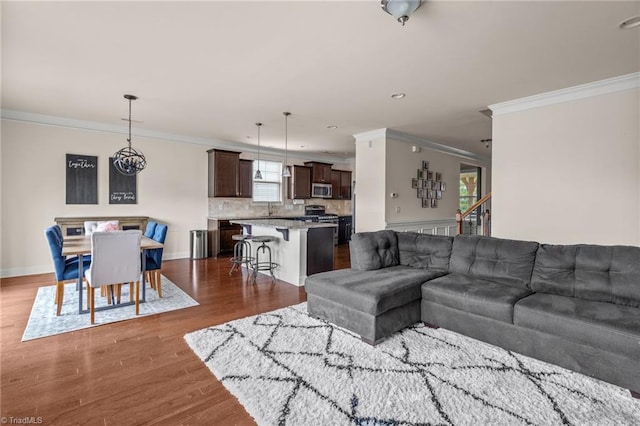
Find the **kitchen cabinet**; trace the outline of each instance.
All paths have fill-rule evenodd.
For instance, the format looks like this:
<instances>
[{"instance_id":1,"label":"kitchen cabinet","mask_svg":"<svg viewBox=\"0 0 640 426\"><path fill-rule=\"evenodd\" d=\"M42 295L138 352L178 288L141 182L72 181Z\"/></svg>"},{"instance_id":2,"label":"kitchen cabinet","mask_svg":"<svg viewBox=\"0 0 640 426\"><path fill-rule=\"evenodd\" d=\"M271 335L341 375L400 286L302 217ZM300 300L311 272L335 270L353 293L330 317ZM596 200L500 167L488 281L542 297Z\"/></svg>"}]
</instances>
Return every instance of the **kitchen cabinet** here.
<instances>
[{"instance_id":1,"label":"kitchen cabinet","mask_svg":"<svg viewBox=\"0 0 640 426\"><path fill-rule=\"evenodd\" d=\"M352 178L352 172L348 171L341 171L340 190L340 199L352 199L351 191Z\"/></svg>"},{"instance_id":2,"label":"kitchen cabinet","mask_svg":"<svg viewBox=\"0 0 640 426\"><path fill-rule=\"evenodd\" d=\"M235 242L232 238L233 235L239 234L243 234L242 225L233 224L228 220L219 220L218 223L218 254L224 255L233 253L233 249Z\"/></svg>"},{"instance_id":3,"label":"kitchen cabinet","mask_svg":"<svg viewBox=\"0 0 640 426\"><path fill-rule=\"evenodd\" d=\"M352 232L352 216L341 216L338 220L338 244L344 244L350 241Z\"/></svg>"},{"instance_id":4,"label":"kitchen cabinet","mask_svg":"<svg viewBox=\"0 0 640 426\"><path fill-rule=\"evenodd\" d=\"M305 166L311 167L312 170L311 175L311 183L331 183L332 176L332 172L331 168L332 164L316 162L304 162Z\"/></svg>"},{"instance_id":5,"label":"kitchen cabinet","mask_svg":"<svg viewBox=\"0 0 640 426\"><path fill-rule=\"evenodd\" d=\"M332 170L331 173L332 196L333 199L339 199L341 194L341 171L337 170Z\"/></svg>"},{"instance_id":6,"label":"kitchen cabinet","mask_svg":"<svg viewBox=\"0 0 640 426\"><path fill-rule=\"evenodd\" d=\"M208 151L209 157L208 168L208 193L209 197L237 197L252 198L252 160L239 160L240 153L237 152L213 149Z\"/></svg>"},{"instance_id":7,"label":"kitchen cabinet","mask_svg":"<svg viewBox=\"0 0 640 426\"><path fill-rule=\"evenodd\" d=\"M238 197L247 198L252 198L253 180L253 161L241 159L239 162L239 166Z\"/></svg>"},{"instance_id":8,"label":"kitchen cabinet","mask_svg":"<svg viewBox=\"0 0 640 426\"><path fill-rule=\"evenodd\" d=\"M352 172L350 171L332 170L331 174L332 194L334 199L351 199L351 180Z\"/></svg>"},{"instance_id":9,"label":"kitchen cabinet","mask_svg":"<svg viewBox=\"0 0 640 426\"><path fill-rule=\"evenodd\" d=\"M311 184L312 168L304 166L294 165L292 168L292 176L287 187L288 195L288 199L307 199L311 198Z\"/></svg>"}]
</instances>

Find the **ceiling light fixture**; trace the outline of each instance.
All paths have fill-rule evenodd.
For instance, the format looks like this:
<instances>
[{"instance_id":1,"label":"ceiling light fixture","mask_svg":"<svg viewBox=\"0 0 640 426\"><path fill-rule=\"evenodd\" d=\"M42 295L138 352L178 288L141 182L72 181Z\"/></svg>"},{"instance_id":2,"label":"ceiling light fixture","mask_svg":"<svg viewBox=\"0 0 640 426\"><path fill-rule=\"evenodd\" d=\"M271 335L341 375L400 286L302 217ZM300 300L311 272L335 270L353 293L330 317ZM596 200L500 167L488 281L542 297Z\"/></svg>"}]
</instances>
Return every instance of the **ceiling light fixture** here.
<instances>
[{"instance_id":1,"label":"ceiling light fixture","mask_svg":"<svg viewBox=\"0 0 640 426\"><path fill-rule=\"evenodd\" d=\"M422 0L381 0L381 8L387 13L393 16L404 26L410 15L416 11L421 5Z\"/></svg>"},{"instance_id":2,"label":"ceiling light fixture","mask_svg":"<svg viewBox=\"0 0 640 426\"><path fill-rule=\"evenodd\" d=\"M285 161L283 166L282 177L291 177L291 173L287 164L288 160L288 117L292 114L289 112L282 112L285 117Z\"/></svg>"},{"instance_id":3,"label":"ceiling light fixture","mask_svg":"<svg viewBox=\"0 0 640 426\"><path fill-rule=\"evenodd\" d=\"M400 93L393 93L391 96L391 98L396 99L401 99L405 97L407 95L404 93L398 92Z\"/></svg>"},{"instance_id":4,"label":"ceiling light fixture","mask_svg":"<svg viewBox=\"0 0 640 426\"><path fill-rule=\"evenodd\" d=\"M327 128L332 130L337 129L338 126L334 125L329 125L331 126L327 126Z\"/></svg>"},{"instance_id":5,"label":"ceiling light fixture","mask_svg":"<svg viewBox=\"0 0 640 426\"><path fill-rule=\"evenodd\" d=\"M640 15L626 19L619 24L619 28L622 29L628 29L640 26Z\"/></svg>"},{"instance_id":6,"label":"ceiling light fixture","mask_svg":"<svg viewBox=\"0 0 640 426\"><path fill-rule=\"evenodd\" d=\"M128 123L129 121L128 142L128 146L121 149L113 155L113 164L117 171L125 175L136 175L146 168L146 160L143 153L133 148L131 142L131 101L137 99L137 96L126 94L123 97L129 101L129 116Z\"/></svg>"},{"instance_id":7,"label":"ceiling light fixture","mask_svg":"<svg viewBox=\"0 0 640 426\"><path fill-rule=\"evenodd\" d=\"M262 179L262 175L259 169L260 165L259 163L260 159L260 129L262 125L262 123L257 122L259 123L255 123L258 129L258 152L257 165L257 169L254 178L256 180L260 180Z\"/></svg>"}]
</instances>

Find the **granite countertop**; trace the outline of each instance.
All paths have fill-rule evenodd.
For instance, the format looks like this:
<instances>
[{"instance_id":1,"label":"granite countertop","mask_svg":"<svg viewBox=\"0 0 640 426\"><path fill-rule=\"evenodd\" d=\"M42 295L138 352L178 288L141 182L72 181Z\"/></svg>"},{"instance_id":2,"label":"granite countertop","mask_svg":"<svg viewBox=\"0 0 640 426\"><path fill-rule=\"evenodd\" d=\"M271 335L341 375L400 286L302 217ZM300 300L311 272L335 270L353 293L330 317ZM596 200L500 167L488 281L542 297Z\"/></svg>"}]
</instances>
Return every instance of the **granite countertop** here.
<instances>
[{"instance_id":1,"label":"granite countertop","mask_svg":"<svg viewBox=\"0 0 640 426\"><path fill-rule=\"evenodd\" d=\"M278 220L276 219L292 220L296 218L301 218L306 216L302 214L296 214L294 215L278 215L268 216L264 215L256 216L249 216L247 215L243 216L239 215L233 216L208 216L208 220L227 220L231 221L244 220L253 220L257 219L262 220ZM338 217L352 217L352 214L337 214ZM334 213L326 213L329 215Z\"/></svg>"},{"instance_id":2,"label":"granite countertop","mask_svg":"<svg viewBox=\"0 0 640 426\"><path fill-rule=\"evenodd\" d=\"M235 224L246 225L269 227L283 229L305 229L314 228L333 227L337 227L337 224L327 223L310 222L282 219L264 218L262 219L231 219L230 222Z\"/></svg>"}]
</instances>

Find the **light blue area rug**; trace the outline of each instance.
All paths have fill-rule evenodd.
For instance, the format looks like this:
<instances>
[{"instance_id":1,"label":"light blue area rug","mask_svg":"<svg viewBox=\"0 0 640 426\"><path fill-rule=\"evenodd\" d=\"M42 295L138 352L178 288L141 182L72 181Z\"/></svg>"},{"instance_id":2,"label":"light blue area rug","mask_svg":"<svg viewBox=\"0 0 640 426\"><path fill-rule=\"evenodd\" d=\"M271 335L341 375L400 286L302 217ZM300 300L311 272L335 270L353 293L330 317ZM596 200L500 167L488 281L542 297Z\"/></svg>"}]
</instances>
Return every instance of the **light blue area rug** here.
<instances>
[{"instance_id":1,"label":"light blue area rug","mask_svg":"<svg viewBox=\"0 0 640 426\"><path fill-rule=\"evenodd\" d=\"M199 305L196 301L165 277L162 275L162 298L159 298L156 291L150 288L148 282L146 290L146 302L140 305L140 314L135 316L135 305L95 312L95 324L91 325L89 313L83 314L78 314L78 294L75 283L65 284L63 307L60 316L56 316L55 293L55 286L39 287L27 326L21 341L25 341L48 336L135 318ZM97 307L106 305L106 298L99 295L99 289L96 289L95 301ZM129 300L129 285L123 285L121 298L123 302ZM84 306L86 310L86 291L83 291Z\"/></svg>"},{"instance_id":2,"label":"light blue area rug","mask_svg":"<svg viewBox=\"0 0 640 426\"><path fill-rule=\"evenodd\" d=\"M304 303L287 308L210 327L186 335L185 340L196 354L260 425L463 425L548 426L552 425L599 426L640 425L640 400L634 399L627 390L577 373L487 344L444 329L432 329L418 323L372 347L350 332L309 316Z\"/></svg>"}]
</instances>

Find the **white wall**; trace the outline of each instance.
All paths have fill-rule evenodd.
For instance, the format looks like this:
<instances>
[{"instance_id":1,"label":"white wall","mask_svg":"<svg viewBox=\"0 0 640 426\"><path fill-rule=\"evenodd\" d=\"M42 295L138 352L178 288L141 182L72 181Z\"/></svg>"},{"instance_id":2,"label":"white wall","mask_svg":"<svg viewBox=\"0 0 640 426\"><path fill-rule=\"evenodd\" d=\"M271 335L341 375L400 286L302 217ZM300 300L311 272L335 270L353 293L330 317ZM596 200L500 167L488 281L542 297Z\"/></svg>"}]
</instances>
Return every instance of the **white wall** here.
<instances>
[{"instance_id":1,"label":"white wall","mask_svg":"<svg viewBox=\"0 0 640 426\"><path fill-rule=\"evenodd\" d=\"M108 157L127 144L126 136L2 120L1 159L2 220L0 230L2 250L0 276L9 276L48 272L54 270L43 230L53 223L54 217L139 215L148 216L169 226L164 253L165 258L189 257L189 230L207 228L207 148L201 145L178 143L133 136L133 145L145 154L149 165L138 177L138 205L109 205L108 200ZM98 155L98 189L99 205L65 205L65 157L65 153Z\"/></svg>"},{"instance_id":2,"label":"white wall","mask_svg":"<svg viewBox=\"0 0 640 426\"><path fill-rule=\"evenodd\" d=\"M356 176L355 197L356 208L355 212L355 232L364 232L385 229L385 197L386 189L385 174L387 170L385 155L385 137L356 141L356 155L355 172Z\"/></svg>"},{"instance_id":3,"label":"white wall","mask_svg":"<svg viewBox=\"0 0 640 426\"><path fill-rule=\"evenodd\" d=\"M386 129L381 129L356 135L356 172L358 176L356 180L356 232L374 231L387 228L404 229L410 224L412 229L417 222L432 222L455 221L455 213L459 205L459 181L460 165L464 163L483 167L483 176L488 176L488 168L484 161L443 152L448 148L440 145L439 149L426 147L438 144ZM423 208L421 200L417 198L417 191L411 185L412 179L417 177L417 170L421 168L423 160L429 161L429 169L441 173L446 189L436 208ZM415 144L419 144L419 150L413 151ZM485 185L482 192L488 191ZM398 197L391 197L392 192Z\"/></svg>"},{"instance_id":4,"label":"white wall","mask_svg":"<svg viewBox=\"0 0 640 426\"><path fill-rule=\"evenodd\" d=\"M459 205L459 179L461 159L451 155L424 148L419 152L412 152L412 145L408 143L387 138L387 168L386 185L387 189L385 215L387 223L408 222L453 218ZM417 199L417 191L411 187L411 179L417 177L417 170L421 168L423 160L429 161L430 170L441 173L446 186L442 199L437 200L438 204L437 208L422 208L421 199ZM390 193L398 193L398 198L391 198ZM400 212L395 211L399 206Z\"/></svg>"},{"instance_id":5,"label":"white wall","mask_svg":"<svg viewBox=\"0 0 640 426\"><path fill-rule=\"evenodd\" d=\"M640 245L640 144L639 109L640 91L636 88L499 115L493 114L493 236L563 244L580 243Z\"/></svg>"}]
</instances>

